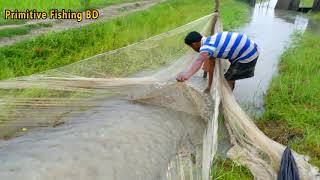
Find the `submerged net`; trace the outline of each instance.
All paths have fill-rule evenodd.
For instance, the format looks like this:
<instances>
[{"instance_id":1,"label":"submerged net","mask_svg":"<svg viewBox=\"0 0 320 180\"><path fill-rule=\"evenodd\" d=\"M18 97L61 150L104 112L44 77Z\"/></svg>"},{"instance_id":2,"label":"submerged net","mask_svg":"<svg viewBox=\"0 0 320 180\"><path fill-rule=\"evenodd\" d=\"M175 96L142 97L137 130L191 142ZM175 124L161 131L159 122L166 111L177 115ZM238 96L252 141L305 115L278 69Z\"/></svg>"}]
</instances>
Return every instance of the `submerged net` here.
<instances>
[{"instance_id":1,"label":"submerged net","mask_svg":"<svg viewBox=\"0 0 320 180\"><path fill-rule=\"evenodd\" d=\"M176 83L174 79L175 75L189 66L195 56L182 42L187 32L195 30L208 34L212 23L213 15L208 15L181 27L132 45L83 60L66 66L29 76L0 81L0 99L1 103L0 122L0 137L7 138L19 135L21 128L57 126L55 131L35 131L20 137L20 140L11 140L0 143L0 177L14 179L18 177L46 179L61 177L66 179L92 177L99 180L108 177L112 179L121 179L127 177L131 179L210 179L211 167L219 145L218 132L218 121L219 111L222 110L232 147L227 152L228 157L248 167L256 179L276 179L285 146L271 140L260 131L237 103L223 76L224 64L219 60L215 70L213 87L209 95L202 92L206 82L196 77L185 83ZM294 153L300 173L301 179L317 179L317 169L310 165L304 156ZM75 148L80 148L83 156L70 157L52 153L51 147L55 147L60 143L58 150L65 153L76 154ZM215 32L222 31L219 19L215 22ZM92 164L77 164L80 158L84 162L91 161L90 157L94 159ZM66 161L64 168L59 167L57 159ZM107 127L102 122L109 117L112 123ZM146 69L150 70L135 74L136 69ZM21 164L14 164L11 158L20 160ZM105 109L107 102L111 102L111 109ZM79 172L66 172L75 167ZM108 152L108 143L115 146ZM100 113L101 117L94 120L95 115ZM112 156L103 160L106 153ZM38 150L31 149L32 145L36 145ZM54 138L59 138L62 142L55 142ZM39 172L28 168L40 168ZM112 121L123 118L127 121ZM127 132L130 136L120 137ZM116 123L123 123L127 126L121 126ZM95 133L95 127L100 130ZM151 130L145 132L146 127ZM67 123L70 118L72 123ZM213 17L218 18L216 13ZM116 69L111 67L121 67Z\"/></svg>"}]
</instances>

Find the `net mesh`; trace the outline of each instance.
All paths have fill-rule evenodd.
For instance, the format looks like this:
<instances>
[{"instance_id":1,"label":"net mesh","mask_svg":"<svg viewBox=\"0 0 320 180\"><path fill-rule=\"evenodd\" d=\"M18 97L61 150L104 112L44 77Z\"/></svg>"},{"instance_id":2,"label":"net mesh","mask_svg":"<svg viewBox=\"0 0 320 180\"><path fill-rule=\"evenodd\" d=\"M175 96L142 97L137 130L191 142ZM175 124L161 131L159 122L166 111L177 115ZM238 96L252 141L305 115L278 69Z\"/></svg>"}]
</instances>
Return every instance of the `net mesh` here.
<instances>
[{"instance_id":1,"label":"net mesh","mask_svg":"<svg viewBox=\"0 0 320 180\"><path fill-rule=\"evenodd\" d=\"M183 138L179 142L180 148L174 148L176 156L172 156L172 153L162 154L153 153L153 156L166 157L168 165L164 179L201 179L206 180L210 179L210 172L214 157L217 152L219 142L218 135L218 120L220 109L224 116L226 127L232 147L228 151L227 156L235 161L248 167L256 179L276 179L284 146L270 139L259 130L237 103L223 76L223 70L227 66L221 61L216 61L220 64L215 67L214 82L210 95L203 93L205 82L200 83L201 79L195 77L189 82L177 84L174 80L175 75L189 66L196 54L190 51L182 42L186 33L193 30L200 31L204 34L209 34L212 22L215 17L215 32L222 31L222 26L217 14L206 16L173 30L126 47L98 55L66 66L29 76L0 81L0 136L5 139L16 135L21 128L57 126L65 122L65 118L81 116L86 111L100 106L103 102L120 98L143 104L162 107L194 116L199 116L206 124L205 128L199 128L197 132L193 129L189 129L187 135L181 131ZM301 179L318 179L318 170L307 162L307 157L294 153L299 168ZM7 172L0 168L0 177L13 177L14 175ZM149 69L141 73L135 74L136 68ZM158 148L170 147L170 144L164 144ZM32 161L28 166L33 166ZM197 136L200 131L201 137ZM115 69L109 67L120 67Z\"/></svg>"},{"instance_id":2,"label":"net mesh","mask_svg":"<svg viewBox=\"0 0 320 180\"><path fill-rule=\"evenodd\" d=\"M227 156L235 161L248 167L256 179L276 179L280 168L280 163L285 147L269 138L261 131L257 127L246 113L236 101L230 88L223 75L223 70L227 65L220 60L216 69L216 72L220 74L215 76L217 81L219 81L218 89L221 98L222 110L226 123L230 138L230 142L232 146L227 153ZM308 158L295 152L294 153L295 159L297 162L301 179L319 179L319 173L317 168L308 163ZM219 20L216 24L216 31L222 31L222 26Z\"/></svg>"}]
</instances>

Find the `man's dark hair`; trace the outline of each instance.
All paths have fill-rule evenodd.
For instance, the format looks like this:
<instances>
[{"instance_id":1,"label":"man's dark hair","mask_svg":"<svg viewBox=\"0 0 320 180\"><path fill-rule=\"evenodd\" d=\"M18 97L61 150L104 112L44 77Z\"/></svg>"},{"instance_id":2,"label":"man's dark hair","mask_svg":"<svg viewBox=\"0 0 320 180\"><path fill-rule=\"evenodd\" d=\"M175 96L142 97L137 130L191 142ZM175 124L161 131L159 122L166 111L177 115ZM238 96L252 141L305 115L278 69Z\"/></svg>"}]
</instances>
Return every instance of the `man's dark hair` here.
<instances>
[{"instance_id":1,"label":"man's dark hair","mask_svg":"<svg viewBox=\"0 0 320 180\"><path fill-rule=\"evenodd\" d=\"M190 45L195 42L200 42L202 38L202 35L199 33L195 31L193 31L189 33L185 38L185 44Z\"/></svg>"}]
</instances>

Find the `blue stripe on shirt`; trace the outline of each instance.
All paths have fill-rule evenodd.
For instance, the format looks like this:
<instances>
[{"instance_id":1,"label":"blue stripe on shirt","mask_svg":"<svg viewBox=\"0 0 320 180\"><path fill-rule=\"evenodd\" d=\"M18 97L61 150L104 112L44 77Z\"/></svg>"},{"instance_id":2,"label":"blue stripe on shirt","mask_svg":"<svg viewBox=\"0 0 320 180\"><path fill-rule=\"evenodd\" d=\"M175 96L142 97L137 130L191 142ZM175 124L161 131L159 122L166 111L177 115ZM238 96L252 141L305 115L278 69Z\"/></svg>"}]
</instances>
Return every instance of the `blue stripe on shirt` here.
<instances>
[{"instance_id":1,"label":"blue stripe on shirt","mask_svg":"<svg viewBox=\"0 0 320 180\"><path fill-rule=\"evenodd\" d=\"M238 34L238 35L234 43L229 52L227 56L228 59L231 59L233 55L233 54L238 47L242 39L243 35L242 34Z\"/></svg>"},{"instance_id":2,"label":"blue stripe on shirt","mask_svg":"<svg viewBox=\"0 0 320 180\"><path fill-rule=\"evenodd\" d=\"M228 45L230 41L232 34L233 33L228 32L224 42L223 43L223 44L217 56L219 58L221 58L224 53L224 52Z\"/></svg>"},{"instance_id":3,"label":"blue stripe on shirt","mask_svg":"<svg viewBox=\"0 0 320 180\"><path fill-rule=\"evenodd\" d=\"M240 57L250 46L250 40L248 37L245 44L239 52L237 56L234 58L236 59Z\"/></svg>"},{"instance_id":4,"label":"blue stripe on shirt","mask_svg":"<svg viewBox=\"0 0 320 180\"><path fill-rule=\"evenodd\" d=\"M210 43L211 38L209 37L207 38L206 39L206 40L204 44L207 45Z\"/></svg>"},{"instance_id":5,"label":"blue stripe on shirt","mask_svg":"<svg viewBox=\"0 0 320 180\"><path fill-rule=\"evenodd\" d=\"M210 55L208 56L212 56L214 53L211 49L207 48L203 48L205 49L201 49L201 52L206 52Z\"/></svg>"},{"instance_id":6,"label":"blue stripe on shirt","mask_svg":"<svg viewBox=\"0 0 320 180\"><path fill-rule=\"evenodd\" d=\"M254 46L254 47L247 55L243 57L238 59L238 61L244 60L249 58L254 55L257 51L256 46Z\"/></svg>"},{"instance_id":7,"label":"blue stripe on shirt","mask_svg":"<svg viewBox=\"0 0 320 180\"><path fill-rule=\"evenodd\" d=\"M256 44L251 41L246 35L239 33L238 32L236 37L233 36L236 35L232 32L220 32L215 35L207 37L204 41L201 48L200 47L200 52L207 52L211 57L225 58L229 59L232 62L240 60L244 60L249 59L254 56L257 51L257 48L254 48L254 50L250 50L248 54L243 57L241 57L244 53L248 52L249 48L253 45L256 46ZM222 57L225 53L226 57Z\"/></svg>"},{"instance_id":8,"label":"blue stripe on shirt","mask_svg":"<svg viewBox=\"0 0 320 180\"><path fill-rule=\"evenodd\" d=\"M213 36L207 38L204 44L205 45L214 46L212 47L217 48L221 39L222 33L218 33L215 40L214 44L210 44L210 40L211 40ZM203 51L210 53L209 54L209 56L213 56L214 55L214 51L213 51L210 49L204 48L206 49L201 49L201 53ZM209 52L208 51L209 49Z\"/></svg>"},{"instance_id":9,"label":"blue stripe on shirt","mask_svg":"<svg viewBox=\"0 0 320 180\"><path fill-rule=\"evenodd\" d=\"M222 33L218 33L216 38L215 41L214 45L212 45L216 48L217 48L219 44L221 39Z\"/></svg>"}]
</instances>

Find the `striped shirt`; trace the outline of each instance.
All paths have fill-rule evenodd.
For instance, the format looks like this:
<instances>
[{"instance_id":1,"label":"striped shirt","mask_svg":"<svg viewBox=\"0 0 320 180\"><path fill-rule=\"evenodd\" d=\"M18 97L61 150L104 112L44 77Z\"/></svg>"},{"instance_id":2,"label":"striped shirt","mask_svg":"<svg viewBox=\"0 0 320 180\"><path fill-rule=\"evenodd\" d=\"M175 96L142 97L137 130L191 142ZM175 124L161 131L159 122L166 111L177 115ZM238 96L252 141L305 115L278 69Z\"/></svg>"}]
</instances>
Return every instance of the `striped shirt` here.
<instances>
[{"instance_id":1,"label":"striped shirt","mask_svg":"<svg viewBox=\"0 0 320 180\"><path fill-rule=\"evenodd\" d=\"M201 45L200 52L205 52L209 53L209 56L217 58L228 59L232 63L238 61L242 63L246 63L250 62L259 56L257 45L244 34L232 32L221 32L217 33L212 36L207 37L203 37L201 41Z\"/></svg>"}]
</instances>

